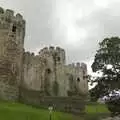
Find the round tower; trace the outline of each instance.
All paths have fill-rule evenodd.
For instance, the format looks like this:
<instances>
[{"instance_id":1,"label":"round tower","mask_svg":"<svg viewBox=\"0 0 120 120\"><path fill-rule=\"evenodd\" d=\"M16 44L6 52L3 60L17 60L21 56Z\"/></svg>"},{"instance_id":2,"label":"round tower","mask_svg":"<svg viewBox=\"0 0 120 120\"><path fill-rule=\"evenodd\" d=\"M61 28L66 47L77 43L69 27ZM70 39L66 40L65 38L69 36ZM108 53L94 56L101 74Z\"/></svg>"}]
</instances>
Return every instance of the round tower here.
<instances>
[{"instance_id":1,"label":"round tower","mask_svg":"<svg viewBox=\"0 0 120 120\"><path fill-rule=\"evenodd\" d=\"M24 48L23 50L24 45L25 27L25 20L23 20L23 18L20 14L16 14L14 17L14 13L13 11L8 9L6 10L0 8L0 98L7 100L17 100L19 95L19 88L20 82L22 78L22 62L23 54Z\"/></svg>"}]
</instances>

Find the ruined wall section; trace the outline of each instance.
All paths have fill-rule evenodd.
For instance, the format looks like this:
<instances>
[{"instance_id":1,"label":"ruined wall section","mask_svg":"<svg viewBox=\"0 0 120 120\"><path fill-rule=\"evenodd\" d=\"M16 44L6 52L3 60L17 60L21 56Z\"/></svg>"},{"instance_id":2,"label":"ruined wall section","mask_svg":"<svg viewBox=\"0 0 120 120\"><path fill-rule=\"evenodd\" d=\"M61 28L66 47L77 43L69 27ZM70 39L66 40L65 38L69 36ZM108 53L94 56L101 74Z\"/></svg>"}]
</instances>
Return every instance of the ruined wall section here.
<instances>
[{"instance_id":1,"label":"ruined wall section","mask_svg":"<svg viewBox=\"0 0 120 120\"><path fill-rule=\"evenodd\" d=\"M46 47L42 49L39 53L39 56L43 58L44 58L45 63L44 74L44 91L45 95L50 96L54 96L53 87L53 83L55 79L55 71L54 67L55 69L54 65L55 67L54 58L55 51L54 47L50 46L51 47Z\"/></svg>"},{"instance_id":2,"label":"ruined wall section","mask_svg":"<svg viewBox=\"0 0 120 120\"><path fill-rule=\"evenodd\" d=\"M83 75L82 73L84 83L84 87L83 90L85 94L88 94L88 76L87 65L85 63L81 63L81 67L82 71Z\"/></svg>"},{"instance_id":3,"label":"ruined wall section","mask_svg":"<svg viewBox=\"0 0 120 120\"><path fill-rule=\"evenodd\" d=\"M51 46L49 47L50 48L46 47L40 50L39 55L36 56L32 53L26 52L24 54L24 86L30 89L42 91L46 96L69 96L68 93L69 92L74 92L74 96L87 93L88 92L87 75L87 68L86 64L82 63L71 64L69 65L65 65L65 52L62 48L58 47L55 48Z\"/></svg>"},{"instance_id":4,"label":"ruined wall section","mask_svg":"<svg viewBox=\"0 0 120 120\"><path fill-rule=\"evenodd\" d=\"M51 79L49 76L49 79L47 78L50 83L50 89L52 90L50 90L52 94L52 96L62 96L64 95L64 91L63 93L62 91L64 84L64 66L66 62L65 57L65 53L64 49L60 48L61 47L56 47L56 48L52 46L48 47L50 48L45 48L40 51L40 56L45 56L47 63L47 69L50 69L51 73L50 72L51 76Z\"/></svg>"},{"instance_id":5,"label":"ruined wall section","mask_svg":"<svg viewBox=\"0 0 120 120\"><path fill-rule=\"evenodd\" d=\"M66 95L70 96L74 96L78 95L79 96L81 94L86 94L88 92L87 77L87 68L86 64L82 63L71 63L73 64L66 65L65 68L65 81L66 79L65 83L66 87L65 86Z\"/></svg>"},{"instance_id":6,"label":"ruined wall section","mask_svg":"<svg viewBox=\"0 0 120 120\"><path fill-rule=\"evenodd\" d=\"M26 52L24 54L24 68L23 66L24 71L23 69L24 75L24 79L22 85L23 86L28 89L30 89L42 91L44 92L45 82L45 75L46 77L45 73L46 75L45 71L47 67L46 65L46 61L47 63L45 56L41 56L37 55L35 57L34 53Z\"/></svg>"},{"instance_id":7,"label":"ruined wall section","mask_svg":"<svg viewBox=\"0 0 120 120\"><path fill-rule=\"evenodd\" d=\"M22 67L22 59L24 42L25 30L25 22L20 14L16 14L14 17L14 13L13 11L8 9L6 10L0 8L0 97L3 99L9 100L9 99L13 100L17 100L18 99L19 89L19 85L22 75L22 71L21 73Z\"/></svg>"},{"instance_id":8,"label":"ruined wall section","mask_svg":"<svg viewBox=\"0 0 120 120\"><path fill-rule=\"evenodd\" d=\"M65 55L65 51L61 48L57 47L55 48L51 46L49 47L50 48L46 47L40 50L39 55L36 56L28 52L25 52L24 55L24 78L23 85L27 87L29 89L39 90L43 91L45 95L52 96L56 96L60 95L61 90L63 87L64 82L62 78L64 77L64 73ZM56 86L55 87L56 82L59 86L59 88L55 88ZM58 92L56 94L56 91L60 91ZM55 90L58 89L60 90Z\"/></svg>"},{"instance_id":9,"label":"ruined wall section","mask_svg":"<svg viewBox=\"0 0 120 120\"><path fill-rule=\"evenodd\" d=\"M64 58L66 58L64 49L60 48L61 47L56 47L54 50L53 59L54 63L54 67L55 79L53 83L53 88L54 96L65 96L64 88L65 84L65 77L64 68L66 61L66 59Z\"/></svg>"},{"instance_id":10,"label":"ruined wall section","mask_svg":"<svg viewBox=\"0 0 120 120\"><path fill-rule=\"evenodd\" d=\"M48 95L52 95L52 80L54 80L55 79L54 74L53 65L54 65L53 61L53 57L51 55L49 50L47 49L49 48L44 48L38 53L40 54L35 56L33 53L25 52L24 55L24 77L23 86L27 87L29 89L37 90L41 91L45 94Z\"/></svg>"}]
</instances>

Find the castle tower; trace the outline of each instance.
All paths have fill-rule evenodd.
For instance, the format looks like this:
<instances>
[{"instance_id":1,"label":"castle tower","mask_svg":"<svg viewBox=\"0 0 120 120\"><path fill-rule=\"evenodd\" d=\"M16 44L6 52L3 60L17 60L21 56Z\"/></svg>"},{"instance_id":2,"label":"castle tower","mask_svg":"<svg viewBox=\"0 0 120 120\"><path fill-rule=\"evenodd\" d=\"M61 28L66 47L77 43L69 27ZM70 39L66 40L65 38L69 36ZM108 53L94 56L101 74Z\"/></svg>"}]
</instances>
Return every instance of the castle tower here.
<instances>
[{"instance_id":1,"label":"castle tower","mask_svg":"<svg viewBox=\"0 0 120 120\"><path fill-rule=\"evenodd\" d=\"M17 100L19 95L19 87L22 76L22 64L23 48L24 44L25 28L25 22L20 14L16 14L16 16L14 16L14 12L13 11L8 9L4 11L1 7L0 9L0 97L1 99L10 100Z\"/></svg>"},{"instance_id":2,"label":"castle tower","mask_svg":"<svg viewBox=\"0 0 120 120\"><path fill-rule=\"evenodd\" d=\"M65 60L65 53L64 49L60 48L61 47L56 47L56 52L55 50L56 54L56 60L57 64L61 64L64 65L66 61Z\"/></svg>"}]
</instances>

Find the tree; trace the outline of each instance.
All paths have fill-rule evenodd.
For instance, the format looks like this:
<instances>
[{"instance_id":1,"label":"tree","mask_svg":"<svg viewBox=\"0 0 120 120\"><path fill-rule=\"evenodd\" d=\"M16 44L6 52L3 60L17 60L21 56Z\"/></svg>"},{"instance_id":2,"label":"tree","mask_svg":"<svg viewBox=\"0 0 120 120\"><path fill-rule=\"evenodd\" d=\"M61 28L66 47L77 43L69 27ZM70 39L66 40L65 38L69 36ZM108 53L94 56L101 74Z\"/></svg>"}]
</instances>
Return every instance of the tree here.
<instances>
[{"instance_id":1,"label":"tree","mask_svg":"<svg viewBox=\"0 0 120 120\"><path fill-rule=\"evenodd\" d=\"M93 72L100 72L102 73L101 77L97 77L94 81L93 79L92 82L96 82L98 83L97 85L92 91L94 90L94 94L91 94L94 96L96 92L98 94L100 95L94 97L96 97L104 96L105 95L109 95L109 94L111 91L120 89L120 38L116 37L112 37L110 38L106 38L101 42L99 44L99 48L96 53L94 60L94 61L91 67L92 67Z\"/></svg>"},{"instance_id":2,"label":"tree","mask_svg":"<svg viewBox=\"0 0 120 120\"><path fill-rule=\"evenodd\" d=\"M104 89L107 89L104 91L108 92L114 89L119 88L120 88L120 79L119 81L120 75L120 38L116 37L112 37L110 38L106 38L101 42L99 44L99 50L97 50L97 52L95 56L94 61L91 67L92 67L93 72L102 72L102 76L94 80L97 81L99 85L102 85ZM109 67L111 68L108 68Z\"/></svg>"}]
</instances>

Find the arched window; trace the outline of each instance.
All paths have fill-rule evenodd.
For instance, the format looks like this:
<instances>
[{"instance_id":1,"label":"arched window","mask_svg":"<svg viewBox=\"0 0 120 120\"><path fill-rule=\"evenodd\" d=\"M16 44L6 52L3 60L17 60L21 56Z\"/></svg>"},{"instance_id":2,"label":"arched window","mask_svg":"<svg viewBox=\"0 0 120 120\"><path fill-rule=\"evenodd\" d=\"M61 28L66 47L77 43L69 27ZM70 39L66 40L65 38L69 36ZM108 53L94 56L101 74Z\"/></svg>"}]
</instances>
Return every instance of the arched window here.
<instances>
[{"instance_id":1,"label":"arched window","mask_svg":"<svg viewBox=\"0 0 120 120\"><path fill-rule=\"evenodd\" d=\"M78 76L77 81L78 82L80 82L80 78Z\"/></svg>"}]
</instances>

